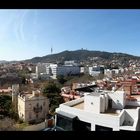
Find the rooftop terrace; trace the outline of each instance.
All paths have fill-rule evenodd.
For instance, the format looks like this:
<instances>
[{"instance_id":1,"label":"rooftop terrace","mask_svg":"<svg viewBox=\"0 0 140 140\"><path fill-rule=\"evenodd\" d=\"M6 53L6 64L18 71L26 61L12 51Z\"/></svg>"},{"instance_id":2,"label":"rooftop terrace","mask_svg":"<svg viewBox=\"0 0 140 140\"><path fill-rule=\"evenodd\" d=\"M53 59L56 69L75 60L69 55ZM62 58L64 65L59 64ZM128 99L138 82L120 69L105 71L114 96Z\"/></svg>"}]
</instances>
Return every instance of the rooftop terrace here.
<instances>
[{"instance_id":1,"label":"rooftop terrace","mask_svg":"<svg viewBox=\"0 0 140 140\"><path fill-rule=\"evenodd\" d=\"M114 115L118 116L119 115L121 111L114 109L110 108L112 109L109 109L105 112L100 114L112 115ZM78 109L84 110L84 102L84 101L71 106L72 107Z\"/></svg>"}]
</instances>

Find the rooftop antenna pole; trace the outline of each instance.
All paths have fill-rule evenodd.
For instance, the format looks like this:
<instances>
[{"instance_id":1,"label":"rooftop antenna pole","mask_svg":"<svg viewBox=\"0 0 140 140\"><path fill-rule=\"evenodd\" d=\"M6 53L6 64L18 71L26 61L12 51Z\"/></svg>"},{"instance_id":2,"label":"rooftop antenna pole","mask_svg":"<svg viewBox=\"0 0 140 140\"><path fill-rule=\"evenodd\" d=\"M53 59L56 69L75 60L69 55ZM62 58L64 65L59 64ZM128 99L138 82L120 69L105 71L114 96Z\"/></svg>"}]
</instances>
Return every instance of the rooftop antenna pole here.
<instances>
[{"instance_id":1,"label":"rooftop antenna pole","mask_svg":"<svg viewBox=\"0 0 140 140\"><path fill-rule=\"evenodd\" d=\"M53 52L53 48L51 46L51 55Z\"/></svg>"}]
</instances>

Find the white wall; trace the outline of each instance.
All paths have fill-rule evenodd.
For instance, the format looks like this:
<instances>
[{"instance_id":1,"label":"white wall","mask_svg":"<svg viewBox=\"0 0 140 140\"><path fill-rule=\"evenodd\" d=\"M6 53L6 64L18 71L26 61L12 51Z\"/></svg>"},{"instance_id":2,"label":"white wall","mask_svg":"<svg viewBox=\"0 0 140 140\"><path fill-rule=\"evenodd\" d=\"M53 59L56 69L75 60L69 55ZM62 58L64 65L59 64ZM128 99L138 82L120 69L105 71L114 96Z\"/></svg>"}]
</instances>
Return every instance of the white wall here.
<instances>
[{"instance_id":1,"label":"white wall","mask_svg":"<svg viewBox=\"0 0 140 140\"><path fill-rule=\"evenodd\" d=\"M139 116L140 115L139 112L140 111L138 107L137 109L125 109L123 114L120 118L120 126L121 124L120 129L123 130L129 130L136 131L140 131ZM125 121L126 124L122 126L122 125ZM130 127L129 125L130 123Z\"/></svg>"},{"instance_id":2,"label":"white wall","mask_svg":"<svg viewBox=\"0 0 140 140\"><path fill-rule=\"evenodd\" d=\"M112 100L112 108L119 109L123 109L125 105L125 95L123 91L116 91L116 92L108 94L109 96Z\"/></svg>"},{"instance_id":3,"label":"white wall","mask_svg":"<svg viewBox=\"0 0 140 140\"><path fill-rule=\"evenodd\" d=\"M104 113L106 109L106 99L104 94L102 95L100 95L100 113Z\"/></svg>"},{"instance_id":4,"label":"white wall","mask_svg":"<svg viewBox=\"0 0 140 140\"><path fill-rule=\"evenodd\" d=\"M85 67L80 67L80 73L85 73Z\"/></svg>"},{"instance_id":5,"label":"white wall","mask_svg":"<svg viewBox=\"0 0 140 140\"><path fill-rule=\"evenodd\" d=\"M140 120L139 115L140 117L140 112L139 108L135 109L123 109L119 115L114 115L102 113L99 112L100 108L100 96L95 96L85 95L85 97L68 102L60 105L59 108L56 109L56 112L60 110L77 116L80 120L89 123L91 123L91 130L94 131L95 129L95 125L99 125L107 127L113 128L113 131L126 130L130 130L134 131L136 130L140 130L140 123L139 125ZM125 104L125 94L123 94L123 92L119 91L111 94L110 92L109 94L109 98L113 98L112 99L114 102L114 107L118 109L119 109L126 105ZM82 109L74 108L73 105L75 105L84 101L85 105L84 109ZM125 121L129 123L130 122L128 121L133 122L133 126L125 125L127 126L122 126L122 125L124 122ZM120 103L118 106L117 101L117 100L121 101L118 103ZM134 105L136 105L136 102L133 102ZM127 102L126 102L127 105L129 103ZM93 102L93 104L90 103Z\"/></svg>"},{"instance_id":6,"label":"white wall","mask_svg":"<svg viewBox=\"0 0 140 140\"><path fill-rule=\"evenodd\" d=\"M62 106L60 105L72 106L81 102L84 102L84 97L81 97L81 98L70 101L59 105Z\"/></svg>"},{"instance_id":7,"label":"white wall","mask_svg":"<svg viewBox=\"0 0 140 140\"><path fill-rule=\"evenodd\" d=\"M36 73L38 74L42 73L46 73L46 64L42 63L38 63L36 67Z\"/></svg>"},{"instance_id":8,"label":"white wall","mask_svg":"<svg viewBox=\"0 0 140 140\"><path fill-rule=\"evenodd\" d=\"M18 112L19 118L23 119L25 122L25 103L23 99L18 96Z\"/></svg>"},{"instance_id":9,"label":"white wall","mask_svg":"<svg viewBox=\"0 0 140 140\"><path fill-rule=\"evenodd\" d=\"M107 127L114 128L115 130L119 130L119 126L120 122L119 116L103 114L98 114L91 112L75 108L71 107L61 104L57 110L56 108L56 112L61 110L62 111L78 116L78 118L82 121L86 122L91 123L91 130L94 130L94 124L95 124Z\"/></svg>"},{"instance_id":10,"label":"white wall","mask_svg":"<svg viewBox=\"0 0 140 140\"><path fill-rule=\"evenodd\" d=\"M125 110L132 118L136 118L138 114L138 113L137 109L125 109Z\"/></svg>"},{"instance_id":11,"label":"white wall","mask_svg":"<svg viewBox=\"0 0 140 140\"><path fill-rule=\"evenodd\" d=\"M100 97L98 96L94 96L86 95L84 101L84 110L91 112L98 113L99 115L100 111Z\"/></svg>"},{"instance_id":12,"label":"white wall","mask_svg":"<svg viewBox=\"0 0 140 140\"><path fill-rule=\"evenodd\" d=\"M125 119L125 110L123 109L119 115L120 119L120 125L121 127Z\"/></svg>"}]
</instances>

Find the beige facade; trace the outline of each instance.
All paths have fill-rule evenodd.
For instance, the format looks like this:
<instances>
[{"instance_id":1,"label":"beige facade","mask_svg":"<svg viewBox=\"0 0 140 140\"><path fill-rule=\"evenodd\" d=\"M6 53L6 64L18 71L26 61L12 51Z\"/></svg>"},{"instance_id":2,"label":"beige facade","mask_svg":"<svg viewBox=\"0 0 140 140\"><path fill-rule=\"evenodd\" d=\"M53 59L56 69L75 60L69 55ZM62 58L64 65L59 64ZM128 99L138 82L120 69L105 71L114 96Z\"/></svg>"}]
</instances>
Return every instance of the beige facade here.
<instances>
[{"instance_id":1,"label":"beige facade","mask_svg":"<svg viewBox=\"0 0 140 140\"><path fill-rule=\"evenodd\" d=\"M44 120L49 111L49 101L46 97L42 96L42 94L41 93L37 91L33 91L32 94L18 95L18 112L19 118L26 122L36 121L37 122L41 120Z\"/></svg>"}]
</instances>

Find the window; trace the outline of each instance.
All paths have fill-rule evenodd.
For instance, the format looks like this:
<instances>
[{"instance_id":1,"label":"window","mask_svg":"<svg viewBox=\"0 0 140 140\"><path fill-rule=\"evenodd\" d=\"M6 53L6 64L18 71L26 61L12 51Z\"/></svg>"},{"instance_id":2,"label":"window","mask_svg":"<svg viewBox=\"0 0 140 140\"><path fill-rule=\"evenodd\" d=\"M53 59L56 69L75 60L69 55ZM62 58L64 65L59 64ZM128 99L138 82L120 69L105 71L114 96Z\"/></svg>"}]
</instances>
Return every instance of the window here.
<instances>
[{"instance_id":1,"label":"window","mask_svg":"<svg viewBox=\"0 0 140 140\"><path fill-rule=\"evenodd\" d=\"M89 123L82 121L78 119L74 120L74 126L73 124L74 131L91 131L91 123Z\"/></svg>"},{"instance_id":2,"label":"window","mask_svg":"<svg viewBox=\"0 0 140 140\"><path fill-rule=\"evenodd\" d=\"M60 116L58 114L57 116L57 126L62 128L67 131L72 131L72 124L71 120L68 119Z\"/></svg>"}]
</instances>

